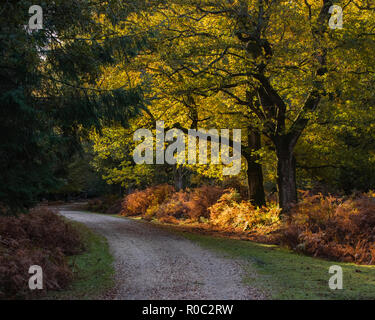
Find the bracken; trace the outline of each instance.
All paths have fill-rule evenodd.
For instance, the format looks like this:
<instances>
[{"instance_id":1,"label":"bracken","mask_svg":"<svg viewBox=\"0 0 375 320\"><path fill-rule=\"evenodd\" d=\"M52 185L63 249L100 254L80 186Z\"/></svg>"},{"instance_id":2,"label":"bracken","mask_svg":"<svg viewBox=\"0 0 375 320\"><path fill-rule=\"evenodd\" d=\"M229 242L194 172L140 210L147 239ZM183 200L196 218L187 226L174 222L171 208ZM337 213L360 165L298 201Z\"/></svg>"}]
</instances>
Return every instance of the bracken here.
<instances>
[{"instance_id":1,"label":"bracken","mask_svg":"<svg viewBox=\"0 0 375 320\"><path fill-rule=\"evenodd\" d=\"M79 233L69 224L65 222L62 218L46 208L32 209L29 214L23 214L16 217L0 217L0 299L31 298L39 294L43 294L46 290L57 290L66 286L72 279L72 273L66 261L66 255L72 255L81 252L84 248ZM28 287L28 282L30 275L28 271L31 265L38 265L42 267L43 273L43 290L37 290L31 291Z\"/></svg>"}]
</instances>

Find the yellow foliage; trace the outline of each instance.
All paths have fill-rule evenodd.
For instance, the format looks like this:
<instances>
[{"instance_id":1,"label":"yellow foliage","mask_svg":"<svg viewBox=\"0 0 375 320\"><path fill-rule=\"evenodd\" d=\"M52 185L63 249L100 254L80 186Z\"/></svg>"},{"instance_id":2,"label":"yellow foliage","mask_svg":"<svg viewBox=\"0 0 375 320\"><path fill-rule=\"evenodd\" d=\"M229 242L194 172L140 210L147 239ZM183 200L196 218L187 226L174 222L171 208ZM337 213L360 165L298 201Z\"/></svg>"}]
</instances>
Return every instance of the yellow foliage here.
<instances>
[{"instance_id":1,"label":"yellow foliage","mask_svg":"<svg viewBox=\"0 0 375 320\"><path fill-rule=\"evenodd\" d=\"M237 202L239 201L239 194L232 190L231 192L223 195L216 204L209 208L210 214L210 223L216 226L227 228L233 228L238 230L254 232L264 234L276 230L280 223L280 208L276 206L272 206L259 208L255 207L248 201Z\"/></svg>"}]
</instances>

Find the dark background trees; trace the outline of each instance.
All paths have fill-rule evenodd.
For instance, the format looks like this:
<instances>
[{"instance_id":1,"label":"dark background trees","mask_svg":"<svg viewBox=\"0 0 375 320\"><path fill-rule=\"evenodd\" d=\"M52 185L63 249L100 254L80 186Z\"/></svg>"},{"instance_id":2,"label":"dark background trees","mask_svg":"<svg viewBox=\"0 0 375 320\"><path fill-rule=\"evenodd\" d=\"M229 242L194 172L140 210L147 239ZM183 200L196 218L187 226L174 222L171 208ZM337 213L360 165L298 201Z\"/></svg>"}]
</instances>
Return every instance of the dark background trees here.
<instances>
[{"instance_id":1,"label":"dark background trees","mask_svg":"<svg viewBox=\"0 0 375 320\"><path fill-rule=\"evenodd\" d=\"M116 88L107 90L101 89L97 82L103 67L115 63L118 56L129 59L137 53L144 41L140 38L128 36L117 36L114 31L115 25L120 21L112 20L107 28L100 20L100 15L107 12L106 19L110 19L109 8L124 18L134 10L118 1L96 2L80 0L82 1L58 1L41 3L44 11L43 29L30 31L26 26L29 20L28 8L33 4L29 1L6 1L1 9L0 24L1 28L0 39L0 102L1 106L0 145L0 202L12 210L28 207L38 201L38 195L44 194L62 180L57 178L66 160L71 158L80 150L82 141L87 135L87 129L94 127L99 129L115 120L125 126L129 117L136 114L142 98L139 89Z\"/></svg>"}]
</instances>

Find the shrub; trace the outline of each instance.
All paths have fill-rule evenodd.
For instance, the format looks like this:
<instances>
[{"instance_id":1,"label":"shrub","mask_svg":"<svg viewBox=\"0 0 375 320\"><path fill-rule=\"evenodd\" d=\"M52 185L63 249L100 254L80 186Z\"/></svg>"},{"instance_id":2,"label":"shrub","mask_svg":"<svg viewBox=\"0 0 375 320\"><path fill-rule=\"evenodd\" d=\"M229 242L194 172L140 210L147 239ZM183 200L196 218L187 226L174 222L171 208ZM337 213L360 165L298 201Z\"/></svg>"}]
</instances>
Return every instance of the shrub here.
<instances>
[{"instance_id":1,"label":"shrub","mask_svg":"<svg viewBox=\"0 0 375 320\"><path fill-rule=\"evenodd\" d=\"M161 204L168 199L175 190L172 186L165 184L147 188L147 189L139 191L136 191L126 196L122 204L122 208L121 215L128 216L145 215L149 207L157 206Z\"/></svg>"},{"instance_id":2,"label":"shrub","mask_svg":"<svg viewBox=\"0 0 375 320\"><path fill-rule=\"evenodd\" d=\"M252 205L249 201L245 201L239 202L240 196L233 188L229 193L225 193L214 205L209 208L210 214L210 223L215 226L222 228L232 229L240 231L245 231L256 232L259 234L267 234L277 229L280 224L280 209L276 206L257 208Z\"/></svg>"},{"instance_id":3,"label":"shrub","mask_svg":"<svg viewBox=\"0 0 375 320\"><path fill-rule=\"evenodd\" d=\"M30 275L28 271L31 265L41 265L43 272L43 290L57 290L66 286L72 279L72 273L65 260L65 257L59 249L52 251L41 248L24 248L10 247L9 244L1 244L0 249L0 299L6 299L23 298L42 293L38 290L32 292L28 287L28 282Z\"/></svg>"},{"instance_id":4,"label":"shrub","mask_svg":"<svg viewBox=\"0 0 375 320\"><path fill-rule=\"evenodd\" d=\"M198 221L202 218L209 218L209 207L215 203L225 191L223 188L212 186L201 186L203 187L196 188L192 190L188 189L175 193L166 201L160 205L156 213L156 216L159 220L163 217L173 216L176 220L185 220Z\"/></svg>"},{"instance_id":5,"label":"shrub","mask_svg":"<svg viewBox=\"0 0 375 320\"><path fill-rule=\"evenodd\" d=\"M184 191L175 192L175 190L172 186L164 184L148 188L141 191L136 191L130 195L126 196L122 204L122 210L121 214L127 216L134 216L139 215L149 220L155 217L159 219L165 218L163 221L172 220L165 217L175 217L173 221L189 219L197 222L201 218L209 218L209 213L208 208L216 202L224 192L224 189L216 186L203 186L192 190L188 189Z\"/></svg>"},{"instance_id":6,"label":"shrub","mask_svg":"<svg viewBox=\"0 0 375 320\"><path fill-rule=\"evenodd\" d=\"M180 220L184 220L189 218L189 211L190 209L188 205L190 194L188 191L184 191L180 191L175 193L171 196L169 200L161 204L156 212L156 216L159 220L163 222Z\"/></svg>"},{"instance_id":7,"label":"shrub","mask_svg":"<svg viewBox=\"0 0 375 320\"><path fill-rule=\"evenodd\" d=\"M62 218L46 208L32 209L29 214L21 215L17 217L0 217L0 298L22 298L30 296L32 294L40 294L40 290L30 291L28 287L28 282L30 275L28 272L30 265L38 265L42 267L43 271L43 290L54 290L62 288L68 284L72 279L72 273L66 261L65 256L80 253L83 249L82 242L78 233L71 225L66 223Z\"/></svg>"},{"instance_id":8,"label":"shrub","mask_svg":"<svg viewBox=\"0 0 375 320\"><path fill-rule=\"evenodd\" d=\"M121 212L121 204L122 202L117 195L107 195L100 198L97 198L89 200L87 206L86 205L86 210L94 212L104 213L111 214L117 214Z\"/></svg>"},{"instance_id":9,"label":"shrub","mask_svg":"<svg viewBox=\"0 0 375 320\"><path fill-rule=\"evenodd\" d=\"M241 200L245 200L249 199L248 192L248 188L246 184L237 176L230 176L225 179L224 180L222 183L223 188L228 189L233 189L237 192L238 192L241 198Z\"/></svg>"},{"instance_id":10,"label":"shrub","mask_svg":"<svg viewBox=\"0 0 375 320\"><path fill-rule=\"evenodd\" d=\"M113 204L109 206L107 210L104 212L107 214L120 214L120 213L122 210L122 200L120 199L116 199Z\"/></svg>"},{"instance_id":11,"label":"shrub","mask_svg":"<svg viewBox=\"0 0 375 320\"><path fill-rule=\"evenodd\" d=\"M311 255L334 259L341 261L361 263L366 264L375 264L375 197L371 194L365 194L356 199L350 199L336 198L332 196L314 195L304 193L302 201L292 209L290 216L281 230L280 235L280 242L281 242L296 250L304 252Z\"/></svg>"},{"instance_id":12,"label":"shrub","mask_svg":"<svg viewBox=\"0 0 375 320\"><path fill-rule=\"evenodd\" d=\"M194 220L198 220L202 217L204 218L208 218L210 214L208 208L213 205L218 201L225 191L224 189L216 186L203 186L195 189L191 194L190 199L188 203L189 210L189 214L190 218Z\"/></svg>"}]
</instances>

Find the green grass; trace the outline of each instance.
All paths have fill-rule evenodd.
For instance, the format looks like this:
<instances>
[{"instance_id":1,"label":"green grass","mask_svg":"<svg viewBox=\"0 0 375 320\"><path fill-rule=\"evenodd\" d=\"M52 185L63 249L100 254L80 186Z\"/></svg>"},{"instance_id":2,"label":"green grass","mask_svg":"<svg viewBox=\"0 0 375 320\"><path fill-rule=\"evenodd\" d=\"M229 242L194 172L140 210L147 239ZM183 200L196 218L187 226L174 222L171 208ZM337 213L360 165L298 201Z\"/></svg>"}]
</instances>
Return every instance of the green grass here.
<instances>
[{"instance_id":1,"label":"green grass","mask_svg":"<svg viewBox=\"0 0 375 320\"><path fill-rule=\"evenodd\" d=\"M226 258L239 258L250 263L245 263L245 271L246 275L243 281L247 284L258 288L268 293L269 298L278 299L375 299L375 266L359 266L354 264L344 263L340 263L306 256L298 254L286 249L268 245L260 244L248 241L226 239L183 232L178 232L183 236L197 243L206 248L223 253ZM328 273L330 265L340 265L343 270L343 290L330 290L328 284L328 280L333 275Z\"/></svg>"},{"instance_id":2,"label":"green grass","mask_svg":"<svg viewBox=\"0 0 375 320\"><path fill-rule=\"evenodd\" d=\"M74 280L69 287L61 291L57 291L49 292L45 299L93 299L97 298L102 294L114 286L114 277L113 258L109 251L107 240L102 236L94 232L84 225L80 223L69 221L74 227L78 229L83 238L86 250L81 254L69 257L69 263L72 267L74 274Z\"/></svg>"}]
</instances>

